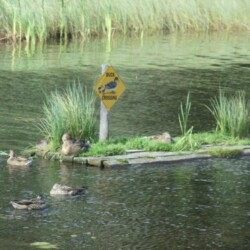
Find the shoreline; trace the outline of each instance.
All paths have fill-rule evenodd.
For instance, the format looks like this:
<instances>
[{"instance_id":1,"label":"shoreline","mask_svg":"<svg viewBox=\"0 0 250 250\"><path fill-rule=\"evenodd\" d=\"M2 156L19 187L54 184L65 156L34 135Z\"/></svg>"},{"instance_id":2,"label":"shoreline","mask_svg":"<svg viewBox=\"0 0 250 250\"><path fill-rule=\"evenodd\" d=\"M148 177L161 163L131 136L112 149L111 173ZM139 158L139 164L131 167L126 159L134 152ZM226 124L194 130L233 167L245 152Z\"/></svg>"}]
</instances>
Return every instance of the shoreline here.
<instances>
[{"instance_id":1,"label":"shoreline","mask_svg":"<svg viewBox=\"0 0 250 250\"><path fill-rule=\"evenodd\" d=\"M37 152L38 156L44 159L53 161L54 160L58 160L62 162L94 167L98 167L102 169L122 168L131 166L151 164L170 164L174 163L192 161L199 160L203 160L221 158L239 158L247 156L250 156L250 145L238 146L225 146L227 145L220 146L210 145L204 147L200 150L194 151L172 152L165 152L161 151L155 152L151 152L140 150L128 150L126 154L123 155L88 157L61 156L60 153L54 152L43 153L41 152ZM211 150L217 150L215 149L226 150L229 152L228 157L224 156L214 156L211 154ZM234 152L232 151L237 151L237 155L235 155L230 157L230 152Z\"/></svg>"}]
</instances>

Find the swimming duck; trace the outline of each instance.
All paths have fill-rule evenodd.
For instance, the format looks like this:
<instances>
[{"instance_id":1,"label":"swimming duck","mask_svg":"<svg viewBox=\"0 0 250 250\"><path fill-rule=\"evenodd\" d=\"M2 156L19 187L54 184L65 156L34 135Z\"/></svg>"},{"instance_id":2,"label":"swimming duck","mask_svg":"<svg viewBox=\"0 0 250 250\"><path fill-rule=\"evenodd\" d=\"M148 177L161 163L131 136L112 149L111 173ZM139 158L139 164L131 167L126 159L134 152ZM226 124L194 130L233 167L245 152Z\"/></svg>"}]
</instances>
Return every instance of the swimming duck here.
<instances>
[{"instance_id":1,"label":"swimming duck","mask_svg":"<svg viewBox=\"0 0 250 250\"><path fill-rule=\"evenodd\" d=\"M24 158L26 157L22 157L18 156L20 157L15 156L15 154L13 150L10 150L9 154L9 158L7 160L7 164L15 166L30 166L32 164L33 160L32 159Z\"/></svg>"},{"instance_id":2,"label":"swimming duck","mask_svg":"<svg viewBox=\"0 0 250 250\"><path fill-rule=\"evenodd\" d=\"M82 141L77 140L73 140L69 134L67 133L65 133L62 137L62 142L63 142L62 146L62 150L61 150L63 155L67 156L74 155L78 155L79 153L84 151L88 149L90 145L89 146L89 142L84 140Z\"/></svg>"},{"instance_id":3,"label":"swimming duck","mask_svg":"<svg viewBox=\"0 0 250 250\"><path fill-rule=\"evenodd\" d=\"M19 200L14 200L10 202L15 209L20 209L35 210L39 210L44 209L48 207L48 204L43 200L41 196L37 196L37 198L35 199L25 200L27 199Z\"/></svg>"},{"instance_id":4,"label":"swimming duck","mask_svg":"<svg viewBox=\"0 0 250 250\"><path fill-rule=\"evenodd\" d=\"M76 196L81 195L86 193L87 187L81 186L83 187L72 187L56 183L57 184L54 184L50 192L50 195L63 195Z\"/></svg>"},{"instance_id":5,"label":"swimming duck","mask_svg":"<svg viewBox=\"0 0 250 250\"><path fill-rule=\"evenodd\" d=\"M105 94L106 92L110 92L114 93L118 85L119 80L117 76L116 78L115 76L114 81L109 82L104 85L105 86L100 86L98 89L99 93Z\"/></svg>"}]
</instances>

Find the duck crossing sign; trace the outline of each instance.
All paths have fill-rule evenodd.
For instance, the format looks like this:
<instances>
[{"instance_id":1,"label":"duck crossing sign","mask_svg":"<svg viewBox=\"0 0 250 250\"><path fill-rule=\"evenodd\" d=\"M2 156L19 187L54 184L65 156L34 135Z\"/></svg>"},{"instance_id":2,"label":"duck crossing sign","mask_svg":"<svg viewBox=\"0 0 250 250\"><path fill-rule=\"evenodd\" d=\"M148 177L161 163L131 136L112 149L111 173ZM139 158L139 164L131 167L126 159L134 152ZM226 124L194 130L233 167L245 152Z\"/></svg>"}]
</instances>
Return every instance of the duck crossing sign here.
<instances>
[{"instance_id":1,"label":"duck crossing sign","mask_svg":"<svg viewBox=\"0 0 250 250\"><path fill-rule=\"evenodd\" d=\"M111 108L116 102L123 93L124 92L126 88L124 83L115 70L112 66L108 66L106 70L97 82L95 86L95 90L97 94L100 98L107 110L110 110Z\"/></svg>"}]
</instances>

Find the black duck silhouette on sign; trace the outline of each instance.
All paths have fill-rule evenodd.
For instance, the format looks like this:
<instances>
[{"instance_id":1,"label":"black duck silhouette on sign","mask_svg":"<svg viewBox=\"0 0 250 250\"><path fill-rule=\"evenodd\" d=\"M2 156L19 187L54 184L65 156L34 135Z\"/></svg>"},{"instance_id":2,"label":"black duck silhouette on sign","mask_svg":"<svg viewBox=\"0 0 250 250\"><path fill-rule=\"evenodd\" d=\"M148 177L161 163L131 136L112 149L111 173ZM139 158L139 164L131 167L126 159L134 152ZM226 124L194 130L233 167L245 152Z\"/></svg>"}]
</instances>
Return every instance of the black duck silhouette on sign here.
<instances>
[{"instance_id":1,"label":"black duck silhouette on sign","mask_svg":"<svg viewBox=\"0 0 250 250\"><path fill-rule=\"evenodd\" d=\"M109 82L104 85L100 86L98 89L99 93L105 94L106 93L111 93L115 94L117 92L115 92L118 86L119 81L118 77L115 77L114 80Z\"/></svg>"},{"instance_id":2,"label":"black duck silhouette on sign","mask_svg":"<svg viewBox=\"0 0 250 250\"><path fill-rule=\"evenodd\" d=\"M126 89L125 85L122 80L112 66L108 66L106 70L102 75L96 84L95 89L95 90L97 94L100 98L107 109L110 110L111 108L116 102Z\"/></svg>"}]
</instances>

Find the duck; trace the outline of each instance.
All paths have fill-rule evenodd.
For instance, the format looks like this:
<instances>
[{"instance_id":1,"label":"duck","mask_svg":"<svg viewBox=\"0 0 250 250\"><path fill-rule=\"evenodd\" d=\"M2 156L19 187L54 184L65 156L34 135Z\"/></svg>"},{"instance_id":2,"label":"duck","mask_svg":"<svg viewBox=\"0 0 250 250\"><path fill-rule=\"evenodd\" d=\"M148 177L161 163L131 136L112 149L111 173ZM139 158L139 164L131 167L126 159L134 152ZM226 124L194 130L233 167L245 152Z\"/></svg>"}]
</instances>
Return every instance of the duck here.
<instances>
[{"instance_id":1,"label":"duck","mask_svg":"<svg viewBox=\"0 0 250 250\"><path fill-rule=\"evenodd\" d=\"M7 160L7 164L15 166L30 166L33 162L33 160L31 159L27 159L29 158L19 156L15 156L15 154L13 150L10 150L9 154L9 158Z\"/></svg>"},{"instance_id":2,"label":"duck","mask_svg":"<svg viewBox=\"0 0 250 250\"><path fill-rule=\"evenodd\" d=\"M39 194L36 199L32 199L14 200L10 202L15 209L24 210L39 210L47 208L48 206L48 205Z\"/></svg>"},{"instance_id":3,"label":"duck","mask_svg":"<svg viewBox=\"0 0 250 250\"><path fill-rule=\"evenodd\" d=\"M69 134L70 133L64 133L62 137L62 142L63 142L61 151L63 155L67 156L71 156L71 155L75 156L82 152L87 150L90 146L89 142L84 140L82 141L77 140L73 140Z\"/></svg>"},{"instance_id":4,"label":"duck","mask_svg":"<svg viewBox=\"0 0 250 250\"><path fill-rule=\"evenodd\" d=\"M115 76L114 81L109 82L104 85L105 86L100 86L98 89L99 93L102 94L100 93L105 94L107 92L115 93L115 91L118 85L119 79L120 78L116 77Z\"/></svg>"},{"instance_id":5,"label":"duck","mask_svg":"<svg viewBox=\"0 0 250 250\"><path fill-rule=\"evenodd\" d=\"M49 151L50 143L51 142L47 139L42 139L37 145L36 143L35 149L39 151L45 152Z\"/></svg>"},{"instance_id":6,"label":"duck","mask_svg":"<svg viewBox=\"0 0 250 250\"><path fill-rule=\"evenodd\" d=\"M55 183L50 191L50 195L60 195L77 196L82 195L86 193L87 189L88 188L84 186L80 187L74 187L63 185L64 184Z\"/></svg>"},{"instance_id":7,"label":"duck","mask_svg":"<svg viewBox=\"0 0 250 250\"><path fill-rule=\"evenodd\" d=\"M163 134L151 136L150 139L153 140L164 143L169 144L170 144L174 141L173 140L171 136L168 132L164 132Z\"/></svg>"}]
</instances>

